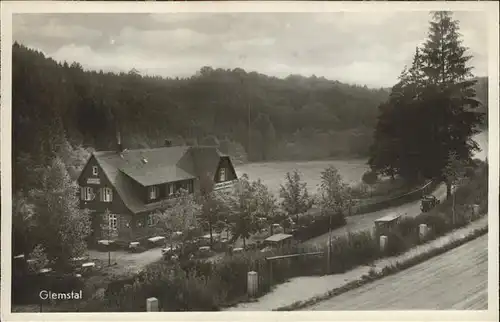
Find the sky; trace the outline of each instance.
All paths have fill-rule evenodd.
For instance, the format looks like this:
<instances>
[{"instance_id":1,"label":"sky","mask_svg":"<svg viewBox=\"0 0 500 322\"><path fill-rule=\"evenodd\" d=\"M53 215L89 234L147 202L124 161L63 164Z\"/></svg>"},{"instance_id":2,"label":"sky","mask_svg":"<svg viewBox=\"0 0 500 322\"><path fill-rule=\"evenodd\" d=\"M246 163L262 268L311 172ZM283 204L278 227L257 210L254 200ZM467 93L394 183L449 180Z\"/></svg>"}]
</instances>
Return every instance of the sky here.
<instances>
[{"instance_id":1,"label":"sky","mask_svg":"<svg viewBox=\"0 0 500 322\"><path fill-rule=\"evenodd\" d=\"M13 39L29 47L37 49L58 61L78 62L87 69L110 71L128 71L134 68L145 74L173 77L187 77L193 75L203 66L218 68L238 68L284 78L290 74L313 75L343 82L374 87L389 87L395 84L404 66L410 63L416 47L425 41L428 31L430 16L428 12L415 12L345 12L311 13L167 13L155 14L133 13L128 14L82 13L42 14L14 14L13 19ZM463 40L473 58L470 62L477 76L487 76L487 41L488 35L487 16L482 12L462 12L454 12L454 17L460 21L460 31Z\"/></svg>"}]
</instances>

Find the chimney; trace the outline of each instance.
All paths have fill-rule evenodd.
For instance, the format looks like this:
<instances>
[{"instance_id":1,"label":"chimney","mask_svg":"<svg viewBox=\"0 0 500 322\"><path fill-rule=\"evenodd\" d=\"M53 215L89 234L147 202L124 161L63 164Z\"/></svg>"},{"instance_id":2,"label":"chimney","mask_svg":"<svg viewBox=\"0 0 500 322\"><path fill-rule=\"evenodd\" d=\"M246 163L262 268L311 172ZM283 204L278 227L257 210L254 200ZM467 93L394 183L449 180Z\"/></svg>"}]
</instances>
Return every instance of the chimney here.
<instances>
[{"instance_id":1,"label":"chimney","mask_svg":"<svg viewBox=\"0 0 500 322\"><path fill-rule=\"evenodd\" d=\"M121 153L123 152L123 146L121 140L121 136L120 132L117 132L117 140L118 152Z\"/></svg>"},{"instance_id":2,"label":"chimney","mask_svg":"<svg viewBox=\"0 0 500 322\"><path fill-rule=\"evenodd\" d=\"M165 139L164 142L164 146L167 147L171 147L172 145L172 141L168 139Z\"/></svg>"}]
</instances>

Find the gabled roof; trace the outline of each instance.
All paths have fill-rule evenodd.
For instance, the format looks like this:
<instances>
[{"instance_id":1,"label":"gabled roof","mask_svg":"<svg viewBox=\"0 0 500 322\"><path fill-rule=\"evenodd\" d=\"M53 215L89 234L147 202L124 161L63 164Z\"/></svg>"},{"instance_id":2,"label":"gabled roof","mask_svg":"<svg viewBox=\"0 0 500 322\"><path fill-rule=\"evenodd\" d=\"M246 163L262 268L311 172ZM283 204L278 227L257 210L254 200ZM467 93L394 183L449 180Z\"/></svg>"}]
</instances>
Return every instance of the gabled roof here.
<instances>
[{"instance_id":1,"label":"gabled roof","mask_svg":"<svg viewBox=\"0 0 500 322\"><path fill-rule=\"evenodd\" d=\"M177 147L167 147L152 149L126 150L121 153L114 151L104 151L94 152L93 155L100 166L128 209L134 213L149 211L156 209L161 203L161 201L153 203L145 204L134 189L131 180L143 186L149 186L196 178L205 173L215 172L222 155L216 147L190 146L179 146Z\"/></svg>"}]
</instances>

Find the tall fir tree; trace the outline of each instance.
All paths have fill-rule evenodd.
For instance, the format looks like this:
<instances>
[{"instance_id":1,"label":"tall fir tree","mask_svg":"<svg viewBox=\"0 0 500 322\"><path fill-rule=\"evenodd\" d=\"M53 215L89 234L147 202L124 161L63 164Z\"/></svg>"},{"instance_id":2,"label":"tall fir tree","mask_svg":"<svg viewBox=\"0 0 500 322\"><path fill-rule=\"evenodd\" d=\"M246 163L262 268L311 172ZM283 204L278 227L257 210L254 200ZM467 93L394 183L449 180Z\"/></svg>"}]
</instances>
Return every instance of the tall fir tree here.
<instances>
[{"instance_id":1,"label":"tall fir tree","mask_svg":"<svg viewBox=\"0 0 500 322\"><path fill-rule=\"evenodd\" d=\"M447 183L447 196L451 197L451 184L447 178L445 171L450 153L455 154L461 160L467 163L471 161L474 152L479 149L477 143L470 138L479 131L478 127L482 121L482 115L474 111L480 106L480 102L476 99L475 85L477 81L473 77L472 68L469 63L472 56L467 54L468 48L464 46L459 31L459 20L453 20L451 12L440 11L432 13L428 38L423 47L422 57L424 64L423 70L425 79L428 85L428 95L427 106L432 109L435 125L432 129L434 142L440 142L440 146L435 149L437 153L436 167L432 173Z\"/></svg>"},{"instance_id":2,"label":"tall fir tree","mask_svg":"<svg viewBox=\"0 0 500 322\"><path fill-rule=\"evenodd\" d=\"M410 68L405 68L401 74L399 81L392 89L389 100L381 106L369 163L372 169L385 174L398 174L410 180L415 180L420 178L439 179L448 183L448 195L450 195L450 186L444 171L446 167L449 153L454 153L465 162L470 162L474 151L479 148L471 138L476 132L481 120L481 115L473 111L480 103L475 99L474 80L468 63L472 56L466 55L467 48L463 46L458 31L460 22L453 20L450 12L437 12L432 14L428 39L421 48L417 48Z\"/></svg>"}]
</instances>

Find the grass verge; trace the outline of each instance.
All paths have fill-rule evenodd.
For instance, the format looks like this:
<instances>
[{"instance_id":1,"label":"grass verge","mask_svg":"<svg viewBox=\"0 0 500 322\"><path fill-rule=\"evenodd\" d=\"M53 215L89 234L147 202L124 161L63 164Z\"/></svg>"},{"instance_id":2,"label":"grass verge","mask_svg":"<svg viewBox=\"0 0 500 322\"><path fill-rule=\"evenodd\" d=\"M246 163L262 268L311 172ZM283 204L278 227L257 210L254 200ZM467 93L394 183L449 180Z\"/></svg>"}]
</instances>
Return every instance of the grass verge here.
<instances>
[{"instance_id":1,"label":"grass verge","mask_svg":"<svg viewBox=\"0 0 500 322\"><path fill-rule=\"evenodd\" d=\"M359 279L348 283L340 287L334 289L322 295L314 297L308 300L296 302L290 305L284 306L273 311L291 311L303 309L316 304L322 301L327 300L339 295L360 287L372 282L397 273L401 271L417 265L462 245L488 233L488 227L483 228L475 229L473 232L462 238L454 240L440 247L431 249L429 251L403 261L385 267L379 272L371 270L369 274L365 274Z\"/></svg>"}]
</instances>

